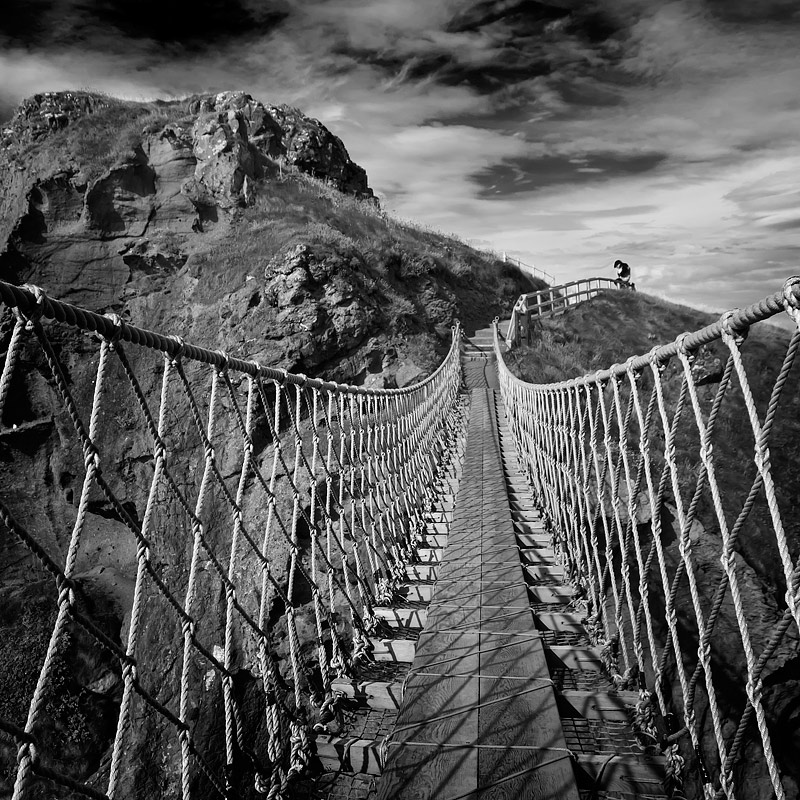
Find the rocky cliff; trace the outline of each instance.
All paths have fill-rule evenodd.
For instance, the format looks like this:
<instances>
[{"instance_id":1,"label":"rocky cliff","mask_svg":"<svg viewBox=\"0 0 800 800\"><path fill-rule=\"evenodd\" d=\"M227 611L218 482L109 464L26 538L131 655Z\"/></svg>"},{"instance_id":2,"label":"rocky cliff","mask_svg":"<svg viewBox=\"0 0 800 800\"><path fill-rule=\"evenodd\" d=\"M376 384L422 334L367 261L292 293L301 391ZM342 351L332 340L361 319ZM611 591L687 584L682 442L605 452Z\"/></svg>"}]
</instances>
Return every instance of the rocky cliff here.
<instances>
[{"instance_id":1,"label":"rocky cliff","mask_svg":"<svg viewBox=\"0 0 800 800\"><path fill-rule=\"evenodd\" d=\"M24 102L2 133L0 152L0 276L6 281L39 285L50 295L204 346L291 370L369 386L408 385L430 372L446 349L455 318L477 326L506 311L530 282L520 273L452 239L393 221L374 203L364 170L350 159L343 144L320 123L291 108L267 106L240 92L198 97L177 103L130 103L103 96L77 92L39 95ZM54 560L62 563L85 471L82 453L56 395L40 350L33 344L25 346L0 427L0 494ZM52 767L100 787L121 693L119 664L93 646L75 625L60 648L44 726L37 732L52 757ZM0 716L22 726L53 624L55 588L51 578L19 543L3 533L0 544L0 676ZM91 498L76 576L85 613L115 643L127 624L136 565L136 548L115 510L98 493ZM110 382L103 446L105 474L129 514L140 521L152 471L151 442L122 379ZM162 731L145 717L135 722L131 745L139 766L125 777L124 797L172 796L162 790L175 753L159 750ZM166 705L174 702L175 643L181 636L165 615L154 614L140 642ZM63 329L52 334L71 389L80 404L91 398L97 346L83 334ZM191 486L197 453L187 408L169 408L173 441L170 457L177 478ZM179 573L187 558L185 529L177 521L181 512L166 505L160 512L159 569ZM216 584L200 589L207 641L217 641L225 609ZM140 354L130 352L132 365L148 398L159 396L158 371ZM200 740L219 735L213 703L199 709L194 733ZM9 788L15 749L0 739L0 795ZM6 349L14 318L5 310L0 319L0 352ZM235 438L235 422L229 418L218 431L221 442ZM210 515L222 520L222 506Z\"/></svg>"}]
</instances>

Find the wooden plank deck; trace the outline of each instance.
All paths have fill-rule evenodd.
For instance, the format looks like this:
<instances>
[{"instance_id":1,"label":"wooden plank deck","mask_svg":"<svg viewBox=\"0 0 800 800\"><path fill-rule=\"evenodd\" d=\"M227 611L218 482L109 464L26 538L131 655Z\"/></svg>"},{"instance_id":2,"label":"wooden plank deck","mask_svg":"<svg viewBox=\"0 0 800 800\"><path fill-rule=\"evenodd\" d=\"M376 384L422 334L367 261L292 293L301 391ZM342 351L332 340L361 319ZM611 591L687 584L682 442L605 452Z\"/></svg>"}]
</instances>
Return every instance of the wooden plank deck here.
<instances>
[{"instance_id":1,"label":"wooden plank deck","mask_svg":"<svg viewBox=\"0 0 800 800\"><path fill-rule=\"evenodd\" d=\"M544 650L531 610L505 485L490 394L486 389L474 389L462 481L447 544L437 569L438 579L427 615L427 624L417 643L395 731L388 741L386 766L377 788L379 800L482 798L499 798L579 800L572 764L566 745Z\"/></svg>"}]
</instances>

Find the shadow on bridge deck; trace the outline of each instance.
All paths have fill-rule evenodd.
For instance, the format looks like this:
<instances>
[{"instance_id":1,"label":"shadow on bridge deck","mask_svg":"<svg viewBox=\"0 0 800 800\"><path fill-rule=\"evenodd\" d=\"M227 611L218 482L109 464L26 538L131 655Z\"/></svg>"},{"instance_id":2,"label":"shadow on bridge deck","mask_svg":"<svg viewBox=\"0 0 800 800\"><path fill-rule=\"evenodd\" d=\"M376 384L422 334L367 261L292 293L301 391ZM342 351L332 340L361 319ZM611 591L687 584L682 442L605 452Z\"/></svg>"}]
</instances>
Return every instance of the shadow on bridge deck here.
<instances>
[{"instance_id":1,"label":"shadow on bridge deck","mask_svg":"<svg viewBox=\"0 0 800 800\"><path fill-rule=\"evenodd\" d=\"M405 684L402 703L394 731L386 742L386 762L376 790L379 800L483 798L557 798L561 800L596 797L662 797L663 764L643 756L628 727L625 703L637 700L632 693L617 693L601 670L599 653L591 646L578 614L569 612L572 594L529 496L528 484L519 472L499 395L491 330L478 332L464 348L464 377L471 399L464 465L446 546L436 569L436 584Z\"/></svg>"}]
</instances>

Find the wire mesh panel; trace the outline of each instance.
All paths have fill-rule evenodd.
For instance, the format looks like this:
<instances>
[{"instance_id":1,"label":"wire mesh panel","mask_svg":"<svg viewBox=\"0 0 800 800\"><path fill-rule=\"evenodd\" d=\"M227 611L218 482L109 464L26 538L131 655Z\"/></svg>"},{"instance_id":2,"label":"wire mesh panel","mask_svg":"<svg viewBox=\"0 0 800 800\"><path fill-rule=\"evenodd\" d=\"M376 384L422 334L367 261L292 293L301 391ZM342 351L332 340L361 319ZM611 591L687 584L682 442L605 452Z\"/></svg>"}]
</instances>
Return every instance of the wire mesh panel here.
<instances>
[{"instance_id":1,"label":"wire mesh panel","mask_svg":"<svg viewBox=\"0 0 800 800\"><path fill-rule=\"evenodd\" d=\"M796 329L777 360L765 361L766 345L757 324L785 310L799 323L800 278L793 278L776 294L742 311L726 312L718 322L597 373L555 384L524 383L507 370L496 335L501 388L517 446L564 566L585 607L585 625L617 689L639 689L636 727L661 745L668 759L670 789L677 795L720 797L750 796L770 785L776 797L796 796L797 786L787 772L795 768L782 736L780 708L791 701L764 687L797 655L800 626L800 533L797 520L798 482L796 451L798 384L791 374L800 338Z\"/></svg>"},{"instance_id":2,"label":"wire mesh panel","mask_svg":"<svg viewBox=\"0 0 800 800\"><path fill-rule=\"evenodd\" d=\"M371 661L370 637L382 625L374 609L393 600L423 532L423 515L432 503L438 468L452 441L461 376L458 329L444 363L425 381L401 390L370 390L306 378L212 352L47 298L40 289L0 284L0 295L7 309L6 350L0 386L0 415L11 436L28 422L11 422L32 380L46 399L57 444L69 513L55 521L47 509L32 507L18 481L0 501L4 535L34 554L26 567L37 580L48 574L56 590L44 593L36 624L47 631L40 651L32 654L34 682L21 687L12 717L0 720L6 773L15 798L60 796L63 790L90 797L139 797L284 796L292 778L304 772L313 750L313 735L335 724L341 699L331 688L334 678L351 676L357 664ZM52 704L69 695L69 665L79 638L81 659L102 659L107 680L118 687L104 720L105 738L96 745L103 755L90 780L64 755L64 733L53 720ZM99 599L112 594L119 611L114 623L98 611ZM12 467L21 475L32 466L19 446ZM94 370L90 381L73 378L88 365ZM98 686L75 694L78 707Z\"/></svg>"}]
</instances>

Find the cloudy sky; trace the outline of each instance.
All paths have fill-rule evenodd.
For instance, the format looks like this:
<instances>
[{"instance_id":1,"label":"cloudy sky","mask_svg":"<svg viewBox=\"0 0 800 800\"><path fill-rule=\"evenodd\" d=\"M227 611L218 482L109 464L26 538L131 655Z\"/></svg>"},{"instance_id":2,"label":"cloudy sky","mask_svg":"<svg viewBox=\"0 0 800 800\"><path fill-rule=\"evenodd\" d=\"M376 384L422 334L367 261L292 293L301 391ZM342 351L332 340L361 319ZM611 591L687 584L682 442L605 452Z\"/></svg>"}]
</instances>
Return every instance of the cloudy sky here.
<instances>
[{"instance_id":1,"label":"cloudy sky","mask_svg":"<svg viewBox=\"0 0 800 800\"><path fill-rule=\"evenodd\" d=\"M287 102L322 120L343 139L353 158L367 169L372 186L394 214L461 236L477 245L511 254L565 279L609 273L615 257L629 261L640 288L680 301L716 309L750 302L779 287L784 277L800 272L800 3L792 0L276 0L5 0L0 20L0 118L7 118L20 98L45 89L92 88L131 98L172 97L199 91L242 89L269 103Z\"/></svg>"}]
</instances>

